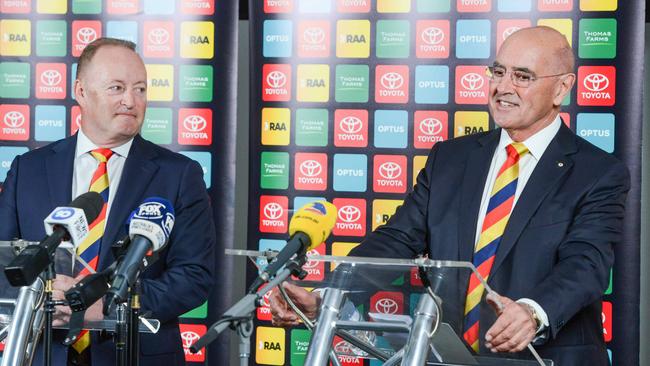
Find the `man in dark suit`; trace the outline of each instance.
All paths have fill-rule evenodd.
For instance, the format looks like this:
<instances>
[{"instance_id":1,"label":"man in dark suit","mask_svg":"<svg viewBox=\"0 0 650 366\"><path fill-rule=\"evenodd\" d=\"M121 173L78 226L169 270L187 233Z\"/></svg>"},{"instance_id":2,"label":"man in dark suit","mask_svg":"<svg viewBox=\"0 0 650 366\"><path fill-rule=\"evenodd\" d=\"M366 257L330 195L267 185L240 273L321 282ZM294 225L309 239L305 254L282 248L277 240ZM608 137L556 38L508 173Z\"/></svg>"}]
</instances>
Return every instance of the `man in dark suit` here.
<instances>
[{"instance_id":1,"label":"man in dark suit","mask_svg":"<svg viewBox=\"0 0 650 366\"><path fill-rule=\"evenodd\" d=\"M110 246L127 234L125 224L129 215L144 199L154 196L162 197L172 202L176 218L169 242L161 252L158 260L141 275L141 304L143 313L150 312L150 317L161 320L161 328L157 335L142 334L140 348L142 365L185 365L178 323L178 316L202 304L213 284L215 231L212 216L212 211L200 166L190 159L146 141L138 135L145 115L147 78L144 63L135 51L134 43L104 37L88 45L79 59L77 78L74 88L76 97L81 109L81 128L75 135L27 153L15 159L4 183L0 201L0 239L22 238L28 240L41 240L45 235L42 221L56 206L66 206L74 197L88 191L93 174L99 163L89 152L99 148L110 149L110 157L106 163L109 189L106 223L99 251L97 270L103 270L115 261ZM72 349L61 345L62 331L54 341L54 364L89 364L88 354L93 365L115 365L115 347L109 337L92 333L90 352L72 356ZM80 279L58 274L53 285L55 298L63 298L63 293ZM86 313L86 320L102 319L102 301L98 301ZM55 324L69 320L70 308L57 306Z\"/></svg>"},{"instance_id":2,"label":"man in dark suit","mask_svg":"<svg viewBox=\"0 0 650 366\"><path fill-rule=\"evenodd\" d=\"M477 339L473 345L483 352L521 352L533 339L542 357L553 359L559 365L609 365L601 325L601 297L608 283L609 272L614 260L612 246L621 239L625 197L629 187L629 173L621 162L572 133L559 119L560 105L575 82L573 53L564 36L551 28L535 27L517 31L504 42L493 65L489 67L490 83L489 110L499 129L435 144L414 189L387 224L374 231L349 255L411 258L426 253L433 259L471 261L481 270L477 259L492 258L484 274L494 292L487 299L503 306L494 325L475 328ZM272 311L276 324L294 324L297 316L274 293ZM289 291L312 312L318 301L293 286L288 286ZM468 315L472 312L467 299L465 310L464 339L468 340ZM481 324L489 311L488 306L479 304L477 316ZM505 182L503 177L516 164L518 173ZM491 255L481 250L493 246ZM509 146L516 146L516 151L511 156ZM513 189L510 196L504 194L508 187Z\"/></svg>"}]
</instances>

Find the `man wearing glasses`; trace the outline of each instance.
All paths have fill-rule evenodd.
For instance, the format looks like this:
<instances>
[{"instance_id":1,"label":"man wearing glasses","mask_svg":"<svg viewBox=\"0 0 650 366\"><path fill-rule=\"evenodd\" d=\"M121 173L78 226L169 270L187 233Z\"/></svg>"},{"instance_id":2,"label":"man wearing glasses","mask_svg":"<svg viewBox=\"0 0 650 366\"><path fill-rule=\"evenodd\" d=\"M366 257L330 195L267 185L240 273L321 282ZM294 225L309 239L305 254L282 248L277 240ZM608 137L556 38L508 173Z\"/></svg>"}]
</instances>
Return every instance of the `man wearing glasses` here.
<instances>
[{"instance_id":1,"label":"man wearing glasses","mask_svg":"<svg viewBox=\"0 0 650 366\"><path fill-rule=\"evenodd\" d=\"M614 260L613 246L621 240L625 198L629 187L629 173L621 162L574 134L559 118L560 105L575 83L573 51L562 34L548 27L533 27L514 32L503 44L493 64L487 70L490 83L489 111L499 129L435 144L417 180L417 185L387 224L374 231L349 255L379 257L415 257L426 252L432 259L471 261L497 294L490 294L487 301L500 304L497 321L491 327L484 319L489 310L480 300L486 290L472 277L467 285L463 324L458 329L469 347L480 353L522 351L533 341L542 357L551 359L560 365L609 365L601 323L601 297L608 284L609 272ZM275 324L295 324L298 318L275 293L272 308ZM286 287L311 315L318 301L294 286Z\"/></svg>"}]
</instances>

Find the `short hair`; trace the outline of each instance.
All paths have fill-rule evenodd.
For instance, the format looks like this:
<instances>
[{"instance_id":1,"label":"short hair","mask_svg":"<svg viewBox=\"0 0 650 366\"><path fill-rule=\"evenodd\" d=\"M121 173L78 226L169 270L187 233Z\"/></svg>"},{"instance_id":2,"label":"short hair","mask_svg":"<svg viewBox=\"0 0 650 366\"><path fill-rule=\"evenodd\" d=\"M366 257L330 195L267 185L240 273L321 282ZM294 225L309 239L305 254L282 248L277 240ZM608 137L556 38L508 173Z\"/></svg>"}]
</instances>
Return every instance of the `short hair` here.
<instances>
[{"instance_id":1,"label":"short hair","mask_svg":"<svg viewBox=\"0 0 650 366\"><path fill-rule=\"evenodd\" d=\"M99 49L105 46L113 46L122 47L131 50L135 52L136 44L130 41L116 38L103 37L97 39L86 46L79 57L78 62L76 74L76 78L78 79L84 70L91 61L94 56Z\"/></svg>"}]
</instances>

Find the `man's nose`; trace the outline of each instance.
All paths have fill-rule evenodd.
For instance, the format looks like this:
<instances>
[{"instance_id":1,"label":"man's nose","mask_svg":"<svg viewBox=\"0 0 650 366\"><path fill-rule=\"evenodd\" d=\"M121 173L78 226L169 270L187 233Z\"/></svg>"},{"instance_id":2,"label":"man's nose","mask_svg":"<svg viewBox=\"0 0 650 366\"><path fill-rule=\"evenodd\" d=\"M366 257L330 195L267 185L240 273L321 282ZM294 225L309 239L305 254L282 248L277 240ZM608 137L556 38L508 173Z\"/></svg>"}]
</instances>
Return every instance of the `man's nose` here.
<instances>
[{"instance_id":1,"label":"man's nose","mask_svg":"<svg viewBox=\"0 0 650 366\"><path fill-rule=\"evenodd\" d=\"M512 76L510 72L507 72L504 76L499 79L498 79L491 82L495 85L497 93L504 93L511 92L514 90L514 86L512 80Z\"/></svg>"},{"instance_id":2,"label":"man's nose","mask_svg":"<svg viewBox=\"0 0 650 366\"><path fill-rule=\"evenodd\" d=\"M122 99L121 104L128 108L132 108L133 107L135 103L135 99L134 92L132 89L127 88L123 94L122 95Z\"/></svg>"}]
</instances>

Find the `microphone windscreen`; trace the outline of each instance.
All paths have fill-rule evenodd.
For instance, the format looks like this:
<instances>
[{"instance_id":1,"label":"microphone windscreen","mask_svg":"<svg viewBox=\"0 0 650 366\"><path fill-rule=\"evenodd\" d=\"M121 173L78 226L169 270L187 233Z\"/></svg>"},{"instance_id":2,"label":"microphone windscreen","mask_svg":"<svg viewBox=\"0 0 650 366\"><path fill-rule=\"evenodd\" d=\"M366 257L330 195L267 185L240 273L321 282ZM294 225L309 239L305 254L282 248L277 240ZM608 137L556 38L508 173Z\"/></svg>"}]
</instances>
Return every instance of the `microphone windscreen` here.
<instances>
[{"instance_id":1,"label":"microphone windscreen","mask_svg":"<svg viewBox=\"0 0 650 366\"><path fill-rule=\"evenodd\" d=\"M87 192L82 194L76 198L70 203L70 207L78 208L83 210L86 217L86 219L89 224L93 222L98 217L102 210L104 205L104 201L100 194L96 192Z\"/></svg>"},{"instance_id":2,"label":"microphone windscreen","mask_svg":"<svg viewBox=\"0 0 650 366\"><path fill-rule=\"evenodd\" d=\"M299 209L293 216L289 224L289 233L291 236L298 232L303 232L310 238L310 246L306 250L311 250L325 241L330 234L335 224L337 217L337 209L333 204L326 201L317 201L308 204Z\"/></svg>"}]
</instances>

